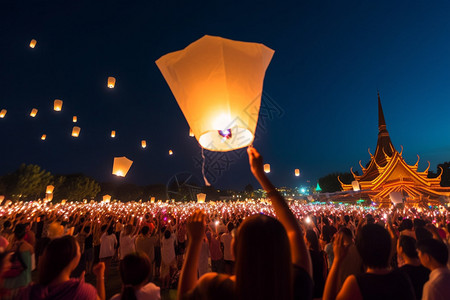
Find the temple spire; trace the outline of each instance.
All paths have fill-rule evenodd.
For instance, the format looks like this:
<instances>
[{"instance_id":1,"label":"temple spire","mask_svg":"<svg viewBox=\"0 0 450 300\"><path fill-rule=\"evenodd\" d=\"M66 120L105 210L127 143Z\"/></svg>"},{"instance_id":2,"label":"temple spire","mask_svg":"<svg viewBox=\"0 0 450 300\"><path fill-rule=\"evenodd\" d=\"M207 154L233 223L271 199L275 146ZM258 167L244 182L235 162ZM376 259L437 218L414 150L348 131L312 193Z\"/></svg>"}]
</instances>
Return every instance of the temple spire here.
<instances>
[{"instance_id":1,"label":"temple spire","mask_svg":"<svg viewBox=\"0 0 450 300\"><path fill-rule=\"evenodd\" d=\"M377 92L378 96L378 108L379 126L379 131L386 129L386 125L383 111L381 103L379 91Z\"/></svg>"}]
</instances>

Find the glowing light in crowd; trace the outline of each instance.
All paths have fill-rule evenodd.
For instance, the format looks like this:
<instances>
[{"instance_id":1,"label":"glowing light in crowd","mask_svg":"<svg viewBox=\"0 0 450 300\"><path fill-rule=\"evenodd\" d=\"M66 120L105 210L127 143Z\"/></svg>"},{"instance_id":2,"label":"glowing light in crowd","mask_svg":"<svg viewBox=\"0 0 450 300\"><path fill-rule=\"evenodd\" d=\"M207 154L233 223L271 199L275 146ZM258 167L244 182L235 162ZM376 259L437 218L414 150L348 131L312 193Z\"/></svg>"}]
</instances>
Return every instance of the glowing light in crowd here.
<instances>
[{"instance_id":1,"label":"glowing light in crowd","mask_svg":"<svg viewBox=\"0 0 450 300\"><path fill-rule=\"evenodd\" d=\"M270 164L264 164L264 172L266 173L270 173Z\"/></svg>"},{"instance_id":2,"label":"glowing light in crowd","mask_svg":"<svg viewBox=\"0 0 450 300\"><path fill-rule=\"evenodd\" d=\"M57 111L61 111L62 109L63 101L59 99L55 99L54 102L54 110Z\"/></svg>"},{"instance_id":3,"label":"glowing light in crowd","mask_svg":"<svg viewBox=\"0 0 450 300\"><path fill-rule=\"evenodd\" d=\"M72 136L74 137L78 137L80 133L81 129L80 127L76 126L74 126L72 130Z\"/></svg>"},{"instance_id":4,"label":"glowing light in crowd","mask_svg":"<svg viewBox=\"0 0 450 300\"><path fill-rule=\"evenodd\" d=\"M229 151L245 147L251 144L254 138L260 106L264 76L273 55L273 50L261 44L235 41L219 37L207 35L189 45L185 49L167 54L155 61L175 97L189 125L198 141L203 148L213 151Z\"/></svg>"},{"instance_id":5,"label":"glowing light in crowd","mask_svg":"<svg viewBox=\"0 0 450 300\"><path fill-rule=\"evenodd\" d=\"M35 117L38 111L36 108L33 108L30 113L31 118L32 117Z\"/></svg>"},{"instance_id":6,"label":"glowing light in crowd","mask_svg":"<svg viewBox=\"0 0 450 300\"><path fill-rule=\"evenodd\" d=\"M115 77L108 77L108 82L107 84L108 88L114 88L115 86L116 81Z\"/></svg>"},{"instance_id":7,"label":"glowing light in crowd","mask_svg":"<svg viewBox=\"0 0 450 300\"><path fill-rule=\"evenodd\" d=\"M116 157L114 158L113 169L112 174L117 175L115 176L125 177L129 170L133 162L134 161L132 161L125 157Z\"/></svg>"},{"instance_id":8,"label":"glowing light in crowd","mask_svg":"<svg viewBox=\"0 0 450 300\"><path fill-rule=\"evenodd\" d=\"M37 43L38 42L34 39L33 38L30 42L29 47L31 48L35 48L35 47Z\"/></svg>"}]
</instances>

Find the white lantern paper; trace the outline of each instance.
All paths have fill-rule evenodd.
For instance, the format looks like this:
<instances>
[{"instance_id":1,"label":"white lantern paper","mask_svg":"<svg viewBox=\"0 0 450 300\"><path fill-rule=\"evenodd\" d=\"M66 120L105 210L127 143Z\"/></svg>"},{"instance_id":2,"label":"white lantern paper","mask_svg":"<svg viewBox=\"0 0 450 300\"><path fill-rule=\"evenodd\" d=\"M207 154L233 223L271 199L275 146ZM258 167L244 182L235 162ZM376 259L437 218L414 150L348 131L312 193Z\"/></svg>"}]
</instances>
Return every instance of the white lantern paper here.
<instances>
[{"instance_id":1,"label":"white lantern paper","mask_svg":"<svg viewBox=\"0 0 450 300\"><path fill-rule=\"evenodd\" d=\"M206 194L204 193L200 193L198 194L197 195L197 203L204 203L206 198Z\"/></svg>"},{"instance_id":2,"label":"white lantern paper","mask_svg":"<svg viewBox=\"0 0 450 300\"><path fill-rule=\"evenodd\" d=\"M265 72L275 51L261 44L235 41L219 37L206 35L188 46L182 50L170 53L158 59L156 63L167 82L195 136L202 147L212 151L229 151L248 146L253 141L257 123L261 100L262 90Z\"/></svg>"},{"instance_id":3,"label":"white lantern paper","mask_svg":"<svg viewBox=\"0 0 450 300\"><path fill-rule=\"evenodd\" d=\"M391 202L395 205L403 202L403 196L401 192L391 192L389 195Z\"/></svg>"},{"instance_id":4,"label":"white lantern paper","mask_svg":"<svg viewBox=\"0 0 450 300\"><path fill-rule=\"evenodd\" d=\"M134 161L132 161L125 157L116 157L114 158L113 169L112 174L117 175L115 176L125 177L131 166L133 162Z\"/></svg>"},{"instance_id":5,"label":"white lantern paper","mask_svg":"<svg viewBox=\"0 0 450 300\"><path fill-rule=\"evenodd\" d=\"M54 189L54 186L52 185L48 185L46 188L46 193L49 194L53 193Z\"/></svg>"},{"instance_id":6,"label":"white lantern paper","mask_svg":"<svg viewBox=\"0 0 450 300\"><path fill-rule=\"evenodd\" d=\"M270 164L264 164L264 172L266 173L270 173Z\"/></svg>"},{"instance_id":7,"label":"white lantern paper","mask_svg":"<svg viewBox=\"0 0 450 300\"><path fill-rule=\"evenodd\" d=\"M355 180L356 181L352 181L351 185L352 184L353 191L358 192L356 191L360 191L360 186L359 182Z\"/></svg>"}]
</instances>

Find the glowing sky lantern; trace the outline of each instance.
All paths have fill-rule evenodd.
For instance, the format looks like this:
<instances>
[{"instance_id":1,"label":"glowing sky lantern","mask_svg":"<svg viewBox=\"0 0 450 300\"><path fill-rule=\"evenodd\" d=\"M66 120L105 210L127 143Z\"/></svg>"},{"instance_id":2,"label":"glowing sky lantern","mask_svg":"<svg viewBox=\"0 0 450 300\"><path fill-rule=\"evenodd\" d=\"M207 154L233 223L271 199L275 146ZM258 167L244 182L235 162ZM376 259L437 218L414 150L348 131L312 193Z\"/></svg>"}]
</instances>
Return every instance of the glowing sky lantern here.
<instances>
[{"instance_id":1,"label":"glowing sky lantern","mask_svg":"<svg viewBox=\"0 0 450 300\"><path fill-rule=\"evenodd\" d=\"M352 184L353 191L360 191L360 186L359 182L355 180L356 181L352 181L351 185Z\"/></svg>"},{"instance_id":2,"label":"glowing sky lantern","mask_svg":"<svg viewBox=\"0 0 450 300\"><path fill-rule=\"evenodd\" d=\"M111 199L111 195L104 195L103 198L103 202L105 203L109 203Z\"/></svg>"},{"instance_id":3,"label":"glowing sky lantern","mask_svg":"<svg viewBox=\"0 0 450 300\"><path fill-rule=\"evenodd\" d=\"M205 35L182 50L170 53L158 59L156 63L166 80L195 136L203 148L214 151L229 151L248 146L253 141L257 123L261 100L262 90L265 72L272 58L274 51L261 44L235 41L219 37Z\"/></svg>"},{"instance_id":4,"label":"glowing sky lantern","mask_svg":"<svg viewBox=\"0 0 450 300\"><path fill-rule=\"evenodd\" d=\"M116 81L115 77L108 77L108 82L107 84L108 88L114 88L115 86Z\"/></svg>"},{"instance_id":5,"label":"glowing sky lantern","mask_svg":"<svg viewBox=\"0 0 450 300\"><path fill-rule=\"evenodd\" d=\"M54 102L54 110L57 111L61 111L62 109L63 101L59 99L55 99Z\"/></svg>"},{"instance_id":6,"label":"glowing sky lantern","mask_svg":"<svg viewBox=\"0 0 450 300\"><path fill-rule=\"evenodd\" d=\"M142 140L141 142L141 146L142 148L146 148L147 146L146 140Z\"/></svg>"},{"instance_id":7,"label":"glowing sky lantern","mask_svg":"<svg viewBox=\"0 0 450 300\"><path fill-rule=\"evenodd\" d=\"M173 155L173 151L171 150L169 150L169 155Z\"/></svg>"},{"instance_id":8,"label":"glowing sky lantern","mask_svg":"<svg viewBox=\"0 0 450 300\"><path fill-rule=\"evenodd\" d=\"M72 130L72 136L74 137L78 137L80 133L81 128L77 126L74 126Z\"/></svg>"},{"instance_id":9,"label":"glowing sky lantern","mask_svg":"<svg viewBox=\"0 0 450 300\"><path fill-rule=\"evenodd\" d=\"M77 116L73 116L72 122L75 123L77 123Z\"/></svg>"},{"instance_id":10,"label":"glowing sky lantern","mask_svg":"<svg viewBox=\"0 0 450 300\"><path fill-rule=\"evenodd\" d=\"M46 134L44 134L41 136L41 140L46 140Z\"/></svg>"},{"instance_id":11,"label":"glowing sky lantern","mask_svg":"<svg viewBox=\"0 0 450 300\"><path fill-rule=\"evenodd\" d=\"M391 202L395 205L403 202L403 196L401 192L391 192L389 195Z\"/></svg>"},{"instance_id":12,"label":"glowing sky lantern","mask_svg":"<svg viewBox=\"0 0 450 300\"><path fill-rule=\"evenodd\" d=\"M194 131L193 133L192 129L189 130L189 135L190 137L194 137Z\"/></svg>"},{"instance_id":13,"label":"glowing sky lantern","mask_svg":"<svg viewBox=\"0 0 450 300\"><path fill-rule=\"evenodd\" d=\"M111 138L115 138L116 132L117 131L112 130L111 133Z\"/></svg>"},{"instance_id":14,"label":"glowing sky lantern","mask_svg":"<svg viewBox=\"0 0 450 300\"><path fill-rule=\"evenodd\" d=\"M7 110L6 109L2 109L0 112L0 118L4 118L7 112Z\"/></svg>"},{"instance_id":15,"label":"glowing sky lantern","mask_svg":"<svg viewBox=\"0 0 450 300\"><path fill-rule=\"evenodd\" d=\"M46 188L46 193L49 194L53 193L54 189L54 186L52 185L48 185Z\"/></svg>"},{"instance_id":16,"label":"glowing sky lantern","mask_svg":"<svg viewBox=\"0 0 450 300\"><path fill-rule=\"evenodd\" d=\"M300 176L300 170L299 169L295 169L295 176Z\"/></svg>"},{"instance_id":17,"label":"glowing sky lantern","mask_svg":"<svg viewBox=\"0 0 450 300\"><path fill-rule=\"evenodd\" d=\"M155 197L151 197L150 201L151 203L155 203Z\"/></svg>"},{"instance_id":18,"label":"glowing sky lantern","mask_svg":"<svg viewBox=\"0 0 450 300\"><path fill-rule=\"evenodd\" d=\"M200 193L198 194L197 195L197 203L204 203L206 198L206 194L204 193Z\"/></svg>"},{"instance_id":19,"label":"glowing sky lantern","mask_svg":"<svg viewBox=\"0 0 450 300\"><path fill-rule=\"evenodd\" d=\"M125 157L116 157L114 158L113 169L112 174L117 175L115 176L125 177L133 162L134 161L132 161Z\"/></svg>"},{"instance_id":20,"label":"glowing sky lantern","mask_svg":"<svg viewBox=\"0 0 450 300\"><path fill-rule=\"evenodd\" d=\"M35 47L37 43L38 42L34 39L33 38L30 42L30 45L29 43L30 48L35 48Z\"/></svg>"},{"instance_id":21,"label":"glowing sky lantern","mask_svg":"<svg viewBox=\"0 0 450 300\"><path fill-rule=\"evenodd\" d=\"M38 111L37 109L33 108L30 113L30 115L31 117L35 117Z\"/></svg>"},{"instance_id":22,"label":"glowing sky lantern","mask_svg":"<svg viewBox=\"0 0 450 300\"><path fill-rule=\"evenodd\" d=\"M264 164L264 172L266 173L270 173L270 164Z\"/></svg>"},{"instance_id":23,"label":"glowing sky lantern","mask_svg":"<svg viewBox=\"0 0 450 300\"><path fill-rule=\"evenodd\" d=\"M49 193L48 195L47 193L44 199L44 202L49 202L53 200L53 193ZM63 199L64 203L62 201L61 204L63 204L65 203L65 199L64 201Z\"/></svg>"}]
</instances>

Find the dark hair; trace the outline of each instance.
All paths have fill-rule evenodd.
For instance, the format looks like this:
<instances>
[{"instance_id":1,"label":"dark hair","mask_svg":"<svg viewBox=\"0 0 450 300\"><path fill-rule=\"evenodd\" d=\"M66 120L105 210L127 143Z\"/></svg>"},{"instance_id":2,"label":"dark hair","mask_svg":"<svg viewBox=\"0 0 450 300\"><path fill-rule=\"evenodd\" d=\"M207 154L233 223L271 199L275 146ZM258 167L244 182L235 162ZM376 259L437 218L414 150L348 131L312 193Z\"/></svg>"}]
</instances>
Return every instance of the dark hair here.
<instances>
[{"instance_id":1,"label":"dark hair","mask_svg":"<svg viewBox=\"0 0 450 300\"><path fill-rule=\"evenodd\" d=\"M110 235L112 235L114 233L114 229L112 225L110 225L107 230L107 234Z\"/></svg>"},{"instance_id":2,"label":"dark hair","mask_svg":"<svg viewBox=\"0 0 450 300\"><path fill-rule=\"evenodd\" d=\"M416 240L410 236L402 235L399 237L399 247L401 247L406 256L413 259L416 258L418 258L418 254L416 248Z\"/></svg>"},{"instance_id":3,"label":"dark hair","mask_svg":"<svg viewBox=\"0 0 450 300\"><path fill-rule=\"evenodd\" d=\"M10 228L12 224L11 221L7 220L3 223L3 226L4 230L8 229Z\"/></svg>"},{"instance_id":4,"label":"dark hair","mask_svg":"<svg viewBox=\"0 0 450 300\"><path fill-rule=\"evenodd\" d=\"M331 236L329 231L327 231L323 230L322 233L322 240L326 242L327 244L331 242Z\"/></svg>"},{"instance_id":5,"label":"dark hair","mask_svg":"<svg viewBox=\"0 0 450 300\"><path fill-rule=\"evenodd\" d=\"M419 241L427 239L431 239L433 237L432 233L425 228L423 227L417 227L415 231L417 241Z\"/></svg>"},{"instance_id":6,"label":"dark hair","mask_svg":"<svg viewBox=\"0 0 450 300\"><path fill-rule=\"evenodd\" d=\"M356 246L359 253L365 266L375 268L384 268L388 266L389 259L391 251L391 240L388 231L382 227L378 225L374 224L367 224L361 228L361 229L358 233L356 240Z\"/></svg>"},{"instance_id":7,"label":"dark hair","mask_svg":"<svg viewBox=\"0 0 450 300\"><path fill-rule=\"evenodd\" d=\"M406 229L408 230L412 230L413 228L413 222L409 219L404 219L401 223L399 227L399 231L406 230Z\"/></svg>"},{"instance_id":8,"label":"dark hair","mask_svg":"<svg viewBox=\"0 0 450 300\"><path fill-rule=\"evenodd\" d=\"M148 226L144 226L141 230L141 232L143 235L147 235L149 231L149 227Z\"/></svg>"},{"instance_id":9,"label":"dark hair","mask_svg":"<svg viewBox=\"0 0 450 300\"><path fill-rule=\"evenodd\" d=\"M22 224L17 224L14 231L14 235L17 240L20 240L24 238L26 233L26 225Z\"/></svg>"},{"instance_id":10,"label":"dark hair","mask_svg":"<svg viewBox=\"0 0 450 300\"><path fill-rule=\"evenodd\" d=\"M234 228L234 224L231 222L230 221L227 225L227 229L230 233Z\"/></svg>"},{"instance_id":11,"label":"dark hair","mask_svg":"<svg viewBox=\"0 0 450 300\"><path fill-rule=\"evenodd\" d=\"M45 286L51 283L69 264L77 255L77 243L76 239L72 236L63 236L63 237L55 239L50 242L45 250L40 262L38 266L38 270L39 276L38 283Z\"/></svg>"},{"instance_id":12,"label":"dark hair","mask_svg":"<svg viewBox=\"0 0 450 300\"><path fill-rule=\"evenodd\" d=\"M353 239L353 234L351 230L349 228L345 227L341 227L339 230L339 232L340 232L346 236L351 239Z\"/></svg>"},{"instance_id":13,"label":"dark hair","mask_svg":"<svg viewBox=\"0 0 450 300\"><path fill-rule=\"evenodd\" d=\"M347 215L344 215L344 219L345 223L349 223L350 219L351 218Z\"/></svg>"},{"instance_id":14,"label":"dark hair","mask_svg":"<svg viewBox=\"0 0 450 300\"><path fill-rule=\"evenodd\" d=\"M151 275L151 263L147 255L143 253L138 252L126 255L123 260L120 261L120 274L123 285L123 289L122 293L121 300L136 300L135 292L134 288L148 280Z\"/></svg>"},{"instance_id":15,"label":"dark hair","mask_svg":"<svg viewBox=\"0 0 450 300\"><path fill-rule=\"evenodd\" d=\"M426 223L424 220L417 218L415 218L413 222L413 225L415 229L419 228L420 227L425 227Z\"/></svg>"},{"instance_id":16,"label":"dark hair","mask_svg":"<svg viewBox=\"0 0 450 300\"><path fill-rule=\"evenodd\" d=\"M90 226L85 226L84 228L84 232L87 233L91 232L90 231Z\"/></svg>"},{"instance_id":17,"label":"dark hair","mask_svg":"<svg viewBox=\"0 0 450 300\"><path fill-rule=\"evenodd\" d=\"M168 230L167 229L164 233L164 235L165 239L169 239L171 235L171 232Z\"/></svg>"},{"instance_id":18,"label":"dark hair","mask_svg":"<svg viewBox=\"0 0 450 300\"><path fill-rule=\"evenodd\" d=\"M283 300L292 298L293 287L291 282L292 276L291 254L289 240L285 229L279 221L274 218L264 215L258 214L246 218L239 228L234 246L234 250L236 259L235 269L236 279L236 291L237 299L278 299Z\"/></svg>"},{"instance_id":19,"label":"dark hair","mask_svg":"<svg viewBox=\"0 0 450 300\"><path fill-rule=\"evenodd\" d=\"M448 250L446 245L442 242L435 239L427 239L423 240L417 242L417 248L420 252L425 253L429 255L435 259L438 263L445 266L447 264L448 258Z\"/></svg>"},{"instance_id":20,"label":"dark hair","mask_svg":"<svg viewBox=\"0 0 450 300\"><path fill-rule=\"evenodd\" d=\"M310 229L309 228L306 232L306 239L310 245L311 249L315 251L319 251L319 242L316 234L314 230Z\"/></svg>"}]
</instances>

